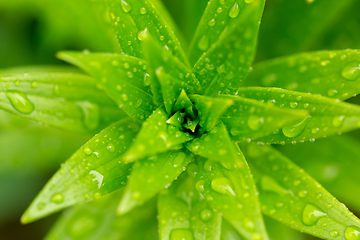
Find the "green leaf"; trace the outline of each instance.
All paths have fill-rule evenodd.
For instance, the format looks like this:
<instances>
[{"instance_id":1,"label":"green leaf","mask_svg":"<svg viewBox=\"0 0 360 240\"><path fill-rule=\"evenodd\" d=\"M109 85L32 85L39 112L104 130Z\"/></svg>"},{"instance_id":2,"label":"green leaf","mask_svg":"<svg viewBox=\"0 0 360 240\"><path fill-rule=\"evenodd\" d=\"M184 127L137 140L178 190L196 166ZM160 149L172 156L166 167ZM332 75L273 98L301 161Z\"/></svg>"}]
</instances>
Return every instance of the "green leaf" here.
<instances>
[{"instance_id":1,"label":"green leaf","mask_svg":"<svg viewBox=\"0 0 360 240\"><path fill-rule=\"evenodd\" d=\"M194 74L190 73L192 71L172 55L168 48L161 46L150 34L144 33L142 36L142 45L144 52L145 58L148 62L151 69L150 75L154 77L151 78L151 88L157 102L160 105L164 103L167 110L172 107L173 103L177 98L182 89L186 89L188 93L200 92L201 87Z\"/></svg>"},{"instance_id":2,"label":"green leaf","mask_svg":"<svg viewBox=\"0 0 360 240\"><path fill-rule=\"evenodd\" d=\"M63 60L71 63L81 68L96 78L100 85L104 90L119 106L123 110L130 116L138 120L143 121L156 109L150 89L146 83L147 79L146 66L143 60L121 54L101 53L90 53L68 52L59 52L58 57Z\"/></svg>"},{"instance_id":3,"label":"green leaf","mask_svg":"<svg viewBox=\"0 0 360 240\"><path fill-rule=\"evenodd\" d=\"M360 143L358 139L346 135L342 135L323 139L320 139L315 142L308 142L301 144L297 144L285 147L279 146L281 152L306 171L310 175L313 177L334 195L339 197L345 203L355 209L360 209L360 202L356 199L360 199L360 187L358 183L359 177L359 173L357 167L360 163L360 151L359 147Z\"/></svg>"},{"instance_id":4,"label":"green leaf","mask_svg":"<svg viewBox=\"0 0 360 240\"><path fill-rule=\"evenodd\" d=\"M247 4L243 0L239 5L238 1L228 1L219 1L224 3L224 6L219 6L218 10L224 8L223 13L210 13L211 16L217 23L214 27L214 30L222 32L216 41L209 40L209 34L215 34L215 37L218 36L215 32L210 31L198 40L199 48L206 44L209 48L199 59L194 66L193 71L203 87L205 91L205 95L232 94L239 88L242 81L246 76L254 58L259 22L261 18L265 0L257 0ZM223 25L222 16L225 12L228 12L227 20L227 24ZM217 2L218 5L219 0L210 1L207 11L213 7L213 3ZM232 2L233 5L229 11L226 7ZM209 26L205 27L200 23L203 32ZM208 17L206 12L204 16L207 20ZM235 20L229 21L232 17ZM216 18L213 17L218 14Z\"/></svg>"},{"instance_id":5,"label":"green leaf","mask_svg":"<svg viewBox=\"0 0 360 240\"><path fill-rule=\"evenodd\" d=\"M302 92L308 92L314 94L318 94L329 97L344 100L360 93L359 81L360 81L360 50L345 50L343 51L326 51L303 53L287 57L280 58L263 62L255 66L253 70L246 79L243 86L254 86L275 87Z\"/></svg>"},{"instance_id":6,"label":"green leaf","mask_svg":"<svg viewBox=\"0 0 360 240\"><path fill-rule=\"evenodd\" d=\"M173 125L167 124L168 116L163 108L159 108L143 123L142 127L128 151L124 154L123 159L127 162L131 162L148 156L152 156L156 154L164 152L177 148L181 148L182 143L190 141L193 137L187 133L181 132Z\"/></svg>"},{"instance_id":7,"label":"green leaf","mask_svg":"<svg viewBox=\"0 0 360 240\"><path fill-rule=\"evenodd\" d=\"M245 159L239 149L236 149L238 154L234 160L235 164L233 165L226 164L225 166L212 160L208 160L199 158L197 160L198 168L189 168L196 180L196 188L205 198L209 203L210 206L223 214L224 218L230 222L235 227L237 231L247 239L268 239L261 214L260 205L257 196L257 192L250 172Z\"/></svg>"},{"instance_id":8,"label":"green leaf","mask_svg":"<svg viewBox=\"0 0 360 240\"><path fill-rule=\"evenodd\" d=\"M210 131L219 121L219 119L228 108L234 104L234 101L230 99L218 98L214 98L198 95L194 95L190 97L193 101L196 109L197 109L200 120L200 126L204 128L205 131Z\"/></svg>"},{"instance_id":9,"label":"green leaf","mask_svg":"<svg viewBox=\"0 0 360 240\"><path fill-rule=\"evenodd\" d=\"M239 234L234 228L233 226L228 223L224 218L222 222L221 235L221 240L242 240L242 239Z\"/></svg>"},{"instance_id":10,"label":"green leaf","mask_svg":"<svg viewBox=\"0 0 360 240\"><path fill-rule=\"evenodd\" d=\"M229 95L222 95L218 98L229 99L235 102L233 105L227 109L220 119L228 129L234 141L250 141L256 138L269 134L277 129L300 120L302 120L309 114L305 111L301 111L290 109L283 109L250 99Z\"/></svg>"},{"instance_id":11,"label":"green leaf","mask_svg":"<svg viewBox=\"0 0 360 240\"><path fill-rule=\"evenodd\" d=\"M299 109L309 111L309 116L293 125L287 125L280 130L269 135L259 138L257 141L271 143L279 143L303 141L312 140L356 129L360 127L360 107L355 105L324 97L274 88L248 87L250 88L241 88L238 92L239 96L250 98L269 103L269 104L281 107L285 109Z\"/></svg>"},{"instance_id":12,"label":"green leaf","mask_svg":"<svg viewBox=\"0 0 360 240\"><path fill-rule=\"evenodd\" d=\"M106 4L108 5L111 21L118 41L122 49L123 53L140 58L144 57L141 46L141 36L143 32L147 32L154 36L163 47L167 47L172 53L176 57L186 65L188 65L188 61L177 36L181 34L174 35L177 30L166 10L160 1L156 0L134 0L130 1L126 0L105 0Z\"/></svg>"},{"instance_id":13,"label":"green leaf","mask_svg":"<svg viewBox=\"0 0 360 240\"><path fill-rule=\"evenodd\" d=\"M124 196L118 208L118 213L121 214L128 212L136 206L142 204L154 196L166 186L171 183L182 173L193 157L191 153L181 150L177 151L171 151L146 158L140 160L135 163L125 191Z\"/></svg>"},{"instance_id":14,"label":"green leaf","mask_svg":"<svg viewBox=\"0 0 360 240\"><path fill-rule=\"evenodd\" d=\"M264 213L288 226L296 229L324 239L344 239L342 240L356 239L360 230L360 220L353 215L345 206L339 202L318 183L302 170L278 152L270 147L252 144L246 147L245 155L248 156L250 165L256 180L260 194L259 198L262 205L262 209Z\"/></svg>"},{"instance_id":15,"label":"green leaf","mask_svg":"<svg viewBox=\"0 0 360 240\"><path fill-rule=\"evenodd\" d=\"M126 116L116 105L112 100L103 93L96 85L96 81L92 78L67 68L63 68L43 67L39 66L31 68L32 67L4 70L0 75L0 108L6 111L35 121L43 124L71 131L85 133L93 133L102 129L111 123Z\"/></svg>"},{"instance_id":16,"label":"green leaf","mask_svg":"<svg viewBox=\"0 0 360 240\"><path fill-rule=\"evenodd\" d=\"M48 240L90 240L109 239L126 240L130 239L135 240L153 240L157 238L155 208L153 200L150 204L146 204L144 207L138 208L129 214L120 217L116 216L116 208L118 201L122 195L122 191L116 191L103 198L70 209L63 213L59 220L57 221L48 234L45 239ZM137 226L142 226L142 231L137 231Z\"/></svg>"},{"instance_id":17,"label":"green leaf","mask_svg":"<svg viewBox=\"0 0 360 240\"><path fill-rule=\"evenodd\" d=\"M308 49L318 38L334 21L351 3L357 1L351 0L345 0L341 1L335 0L298 1L276 0L278 1L273 1L271 7L269 7L266 15L264 15L260 32L259 43L259 51L261 58L271 58L282 55L291 54ZM282 26L280 27L274 28L274 26Z\"/></svg>"},{"instance_id":18,"label":"green leaf","mask_svg":"<svg viewBox=\"0 0 360 240\"><path fill-rule=\"evenodd\" d=\"M67 160L49 181L31 204L20 220L24 223L28 223L51 214L67 207L93 200L116 190L124 186L126 182L132 166L131 164L126 164L118 157L125 152L129 145L132 143L137 131L139 130L139 124L128 118L120 121L115 124L110 126L94 137L90 140Z\"/></svg>"},{"instance_id":19,"label":"green leaf","mask_svg":"<svg viewBox=\"0 0 360 240\"><path fill-rule=\"evenodd\" d=\"M221 214L212 210L208 205L205 200L201 199L194 187L194 182L190 177L180 179L183 181L174 183L169 189L163 190L158 199L159 224L160 240L186 239L209 240L220 240Z\"/></svg>"}]
</instances>

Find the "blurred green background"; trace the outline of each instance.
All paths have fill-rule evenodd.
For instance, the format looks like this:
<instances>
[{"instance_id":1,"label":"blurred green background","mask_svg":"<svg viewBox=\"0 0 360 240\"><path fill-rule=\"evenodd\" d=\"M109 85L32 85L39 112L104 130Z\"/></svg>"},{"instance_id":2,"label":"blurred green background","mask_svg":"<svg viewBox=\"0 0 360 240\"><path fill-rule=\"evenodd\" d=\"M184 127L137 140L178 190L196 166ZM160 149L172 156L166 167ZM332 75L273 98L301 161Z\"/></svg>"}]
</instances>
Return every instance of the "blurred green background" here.
<instances>
[{"instance_id":1,"label":"blurred green background","mask_svg":"<svg viewBox=\"0 0 360 240\"><path fill-rule=\"evenodd\" d=\"M60 50L71 50L112 51L117 44L110 40L111 30L106 23L106 11L96 11L99 7L98 0L54 0L50 1L40 0L0 0L0 69L26 65L35 65L64 64L53 56ZM91 136L69 133L39 125L4 112L0 113L0 239L21 239L36 240L42 238L58 216L53 216L26 226L20 225L19 220L22 213L33 198L59 166L65 160ZM268 0L261 26L258 51L256 61L263 60L304 51L332 49L360 48L360 1L346 1L335 8L316 11L316 1L313 8L307 6L304 0ZM345 198L335 194L341 190L341 186L336 188L336 180L327 178L332 167L341 158L335 158L320 139L310 146L319 154L297 156L292 153L308 149L307 144L278 147L287 155L311 174L326 187L333 186L335 195L355 212L360 213L360 205L347 200L351 198L359 199L360 192L347 193ZM183 32L185 39L189 42L199 20L207 2L206 0L163 0ZM279 234L279 228L282 236L292 236L291 240L314 239L280 226L269 219L270 224L269 233ZM360 159L360 145L354 145L343 157ZM357 131L351 134L355 139L360 135ZM353 98L350 102L359 103L358 98ZM334 138L335 144L343 140ZM328 0L315 0L320 3ZM324 170L324 165L331 167ZM312 159L318 163L312 161L303 159ZM332 165L327 162L331 159Z\"/></svg>"}]
</instances>

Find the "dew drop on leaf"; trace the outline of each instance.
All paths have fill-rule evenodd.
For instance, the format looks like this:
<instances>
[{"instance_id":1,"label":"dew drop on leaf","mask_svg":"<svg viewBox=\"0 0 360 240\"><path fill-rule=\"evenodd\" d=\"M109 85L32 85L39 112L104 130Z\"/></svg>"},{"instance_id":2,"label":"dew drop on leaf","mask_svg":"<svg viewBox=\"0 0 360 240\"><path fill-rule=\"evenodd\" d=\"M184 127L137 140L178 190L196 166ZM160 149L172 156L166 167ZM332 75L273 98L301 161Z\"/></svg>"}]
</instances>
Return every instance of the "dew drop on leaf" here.
<instances>
[{"instance_id":1,"label":"dew drop on leaf","mask_svg":"<svg viewBox=\"0 0 360 240\"><path fill-rule=\"evenodd\" d=\"M211 184L211 188L215 191L222 194L226 194L234 196L236 196L235 192L231 186L231 184L230 180L224 177L219 177L221 178L216 178L212 180Z\"/></svg>"},{"instance_id":2,"label":"dew drop on leaf","mask_svg":"<svg viewBox=\"0 0 360 240\"><path fill-rule=\"evenodd\" d=\"M337 128L341 127L344 122L345 118L345 116L343 115L339 116L334 117L332 122L334 126L335 127L339 127Z\"/></svg>"},{"instance_id":3,"label":"dew drop on leaf","mask_svg":"<svg viewBox=\"0 0 360 240\"><path fill-rule=\"evenodd\" d=\"M359 79L360 77L360 61L353 61L355 62L348 63L343 69L343 70L341 74L344 78L350 81L354 81Z\"/></svg>"},{"instance_id":4,"label":"dew drop on leaf","mask_svg":"<svg viewBox=\"0 0 360 240\"><path fill-rule=\"evenodd\" d=\"M51 201L57 204L59 204L63 202L64 200L63 194L59 193L55 193L51 198Z\"/></svg>"},{"instance_id":5,"label":"dew drop on leaf","mask_svg":"<svg viewBox=\"0 0 360 240\"><path fill-rule=\"evenodd\" d=\"M309 226L313 226L317 223L319 219L327 215L326 214L316 206L312 204L306 204L302 214L302 220L304 224L305 225Z\"/></svg>"},{"instance_id":6,"label":"dew drop on leaf","mask_svg":"<svg viewBox=\"0 0 360 240\"><path fill-rule=\"evenodd\" d=\"M193 235L191 230L187 229L175 229L171 231L170 236L170 240L193 240Z\"/></svg>"},{"instance_id":7,"label":"dew drop on leaf","mask_svg":"<svg viewBox=\"0 0 360 240\"><path fill-rule=\"evenodd\" d=\"M205 221L205 222L209 220L210 218L211 220L212 215L212 211L208 209L205 209L200 212L200 216L201 220Z\"/></svg>"},{"instance_id":8,"label":"dew drop on leaf","mask_svg":"<svg viewBox=\"0 0 360 240\"><path fill-rule=\"evenodd\" d=\"M239 14L240 11L238 2L235 2L235 3L231 8L229 12L229 17L232 18L236 18Z\"/></svg>"},{"instance_id":9,"label":"dew drop on leaf","mask_svg":"<svg viewBox=\"0 0 360 240\"><path fill-rule=\"evenodd\" d=\"M205 188L204 185L205 185L205 181L203 180L199 180L196 184L195 186L196 188L199 192L203 192Z\"/></svg>"},{"instance_id":10,"label":"dew drop on leaf","mask_svg":"<svg viewBox=\"0 0 360 240\"><path fill-rule=\"evenodd\" d=\"M89 148L84 148L83 151L86 155L90 155L92 152L93 151Z\"/></svg>"},{"instance_id":11,"label":"dew drop on leaf","mask_svg":"<svg viewBox=\"0 0 360 240\"><path fill-rule=\"evenodd\" d=\"M131 10L131 5L125 1L123 0L121 0L121 4L122 10L126 13L130 12Z\"/></svg>"},{"instance_id":12,"label":"dew drop on leaf","mask_svg":"<svg viewBox=\"0 0 360 240\"><path fill-rule=\"evenodd\" d=\"M345 232L345 236L347 240L360 240L360 228L359 228L355 226L350 226L346 228Z\"/></svg>"},{"instance_id":13,"label":"dew drop on leaf","mask_svg":"<svg viewBox=\"0 0 360 240\"><path fill-rule=\"evenodd\" d=\"M146 8L145 9L144 7L140 9L140 12L142 15L146 14L147 11Z\"/></svg>"},{"instance_id":14,"label":"dew drop on leaf","mask_svg":"<svg viewBox=\"0 0 360 240\"><path fill-rule=\"evenodd\" d=\"M97 183L98 188L100 188L102 184L104 176L98 172L94 170L91 170L89 173L89 175L92 175L93 177L92 181Z\"/></svg>"},{"instance_id":15,"label":"dew drop on leaf","mask_svg":"<svg viewBox=\"0 0 360 240\"><path fill-rule=\"evenodd\" d=\"M150 77L150 76L147 72L144 76L143 84L144 86L148 86L151 84Z\"/></svg>"},{"instance_id":16,"label":"dew drop on leaf","mask_svg":"<svg viewBox=\"0 0 360 240\"><path fill-rule=\"evenodd\" d=\"M253 115L251 115L248 119L248 125L250 129L255 131L260 130L264 123L264 118L259 116Z\"/></svg>"},{"instance_id":17,"label":"dew drop on leaf","mask_svg":"<svg viewBox=\"0 0 360 240\"><path fill-rule=\"evenodd\" d=\"M76 104L80 107L84 117L83 120L83 122L86 128L90 130L93 130L97 128L98 127L100 118L99 109L98 105L93 104L87 101L82 101L84 102L77 102Z\"/></svg>"},{"instance_id":18,"label":"dew drop on leaf","mask_svg":"<svg viewBox=\"0 0 360 240\"><path fill-rule=\"evenodd\" d=\"M200 50L205 51L209 48L209 40L207 36L205 35L202 37L201 37L198 43L198 46Z\"/></svg>"},{"instance_id":19,"label":"dew drop on leaf","mask_svg":"<svg viewBox=\"0 0 360 240\"><path fill-rule=\"evenodd\" d=\"M9 92L5 94L7 95L6 96L10 102L14 109L21 113L26 114L30 114L34 109L34 105L28 98L24 93L16 92Z\"/></svg>"},{"instance_id":20,"label":"dew drop on leaf","mask_svg":"<svg viewBox=\"0 0 360 240\"><path fill-rule=\"evenodd\" d=\"M304 130L307 124L309 118L306 118L297 124L284 127L282 129L283 134L287 137L292 138L299 136Z\"/></svg>"},{"instance_id":21,"label":"dew drop on leaf","mask_svg":"<svg viewBox=\"0 0 360 240\"><path fill-rule=\"evenodd\" d=\"M115 146L114 145L110 143L110 144L107 145L106 148L109 152L114 152L115 150Z\"/></svg>"},{"instance_id":22,"label":"dew drop on leaf","mask_svg":"<svg viewBox=\"0 0 360 240\"><path fill-rule=\"evenodd\" d=\"M332 230L330 233L331 236L334 237L335 237L339 236L339 232L336 230Z\"/></svg>"},{"instance_id":23,"label":"dew drop on leaf","mask_svg":"<svg viewBox=\"0 0 360 240\"><path fill-rule=\"evenodd\" d=\"M215 19L211 19L208 23L208 24L210 27L214 26L216 22L215 23Z\"/></svg>"}]
</instances>

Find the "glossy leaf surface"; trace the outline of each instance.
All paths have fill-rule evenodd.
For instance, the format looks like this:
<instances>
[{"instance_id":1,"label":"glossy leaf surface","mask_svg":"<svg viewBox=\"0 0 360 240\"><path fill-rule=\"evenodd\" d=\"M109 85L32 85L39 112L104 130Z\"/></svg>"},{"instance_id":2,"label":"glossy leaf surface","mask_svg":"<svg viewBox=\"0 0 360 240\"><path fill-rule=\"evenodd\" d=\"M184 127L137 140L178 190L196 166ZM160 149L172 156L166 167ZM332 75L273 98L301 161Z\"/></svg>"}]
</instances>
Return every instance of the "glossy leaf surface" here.
<instances>
[{"instance_id":1,"label":"glossy leaf surface","mask_svg":"<svg viewBox=\"0 0 360 240\"><path fill-rule=\"evenodd\" d=\"M205 91L205 95L234 94L247 74L254 58L257 35L259 24L264 6L264 0L257 0L250 3L244 3L247 1L240 1L240 7L238 1L235 1L230 9L226 18L230 19L234 18L234 21L229 21L227 26L219 22L220 28L227 27L213 44L206 42L209 48L199 59L194 66L193 71L200 82ZM200 47L204 44L203 42L207 35L204 35L199 41ZM234 1L226 1L227 4ZM212 6L211 1L208 8ZM202 30L206 30L205 26ZM216 0L213 2L219 2ZM225 1L220 1L225 3ZM206 41L211 41L207 39Z\"/></svg>"},{"instance_id":2,"label":"glossy leaf surface","mask_svg":"<svg viewBox=\"0 0 360 240\"><path fill-rule=\"evenodd\" d=\"M302 141L312 140L316 138L320 138L355 129L359 127L360 115L360 108L355 105L324 97L274 88L243 88L238 91L239 96L251 98L269 103L269 104L281 107L285 109L299 109L309 111L309 116L294 124L283 127L281 130L257 140L270 143L278 143Z\"/></svg>"},{"instance_id":3,"label":"glossy leaf surface","mask_svg":"<svg viewBox=\"0 0 360 240\"><path fill-rule=\"evenodd\" d=\"M156 105L153 102L153 97L149 88L145 81L147 77L145 61L140 59L120 54L94 53L62 52L57 55L61 59L69 62L81 68L93 76L104 90L118 105L122 109L130 116L138 120L143 121L156 109Z\"/></svg>"},{"instance_id":4,"label":"glossy leaf surface","mask_svg":"<svg viewBox=\"0 0 360 240\"><path fill-rule=\"evenodd\" d=\"M253 70L246 79L243 86L254 86L275 87L302 92L310 93L344 100L358 94L360 91L359 83L360 79L360 50L345 50L343 51L326 51L303 53L296 55L285 57L263 62L255 66Z\"/></svg>"},{"instance_id":5,"label":"glossy leaf surface","mask_svg":"<svg viewBox=\"0 0 360 240\"><path fill-rule=\"evenodd\" d=\"M262 205L262 209L264 213L286 225L290 226L298 230L306 232L312 235L327 239L338 239L349 240L356 239L356 235L360 226L360 220L351 213L344 205L339 202L318 183L302 170L278 152L270 147L252 144L246 147L245 155L248 156L250 165L256 180L257 185L260 193L259 198Z\"/></svg>"},{"instance_id":6,"label":"glossy leaf surface","mask_svg":"<svg viewBox=\"0 0 360 240\"><path fill-rule=\"evenodd\" d=\"M125 152L128 147L132 142L139 128L139 124L128 118L110 126L94 137L89 141L69 158L49 181L25 212L21 219L23 223L28 223L70 206L90 201L98 198L122 187L125 185L132 166L131 164L126 164L117 157Z\"/></svg>"},{"instance_id":7,"label":"glossy leaf surface","mask_svg":"<svg viewBox=\"0 0 360 240\"><path fill-rule=\"evenodd\" d=\"M183 150L179 150L177 151L171 151L138 160L134 165L132 172L125 190L124 196L118 208L118 213L122 214L129 211L136 206L142 204L154 196L166 186L171 183L183 172L185 168L193 158L192 154Z\"/></svg>"},{"instance_id":8,"label":"glossy leaf surface","mask_svg":"<svg viewBox=\"0 0 360 240\"><path fill-rule=\"evenodd\" d=\"M237 96L227 95L223 95L218 98L222 98L234 101L234 104L226 110L220 119L228 129L234 140L239 141L250 141L254 139L268 134L284 126L304 119L309 114L305 111L301 111L290 109L283 109L257 101Z\"/></svg>"},{"instance_id":9,"label":"glossy leaf surface","mask_svg":"<svg viewBox=\"0 0 360 240\"><path fill-rule=\"evenodd\" d=\"M89 133L93 133L102 129L111 123L120 119L126 116L116 105L103 91L96 87L96 83L95 79L67 68L40 67L33 67L4 70L0 75L0 108L11 113L16 114L43 124L75 132Z\"/></svg>"}]
</instances>

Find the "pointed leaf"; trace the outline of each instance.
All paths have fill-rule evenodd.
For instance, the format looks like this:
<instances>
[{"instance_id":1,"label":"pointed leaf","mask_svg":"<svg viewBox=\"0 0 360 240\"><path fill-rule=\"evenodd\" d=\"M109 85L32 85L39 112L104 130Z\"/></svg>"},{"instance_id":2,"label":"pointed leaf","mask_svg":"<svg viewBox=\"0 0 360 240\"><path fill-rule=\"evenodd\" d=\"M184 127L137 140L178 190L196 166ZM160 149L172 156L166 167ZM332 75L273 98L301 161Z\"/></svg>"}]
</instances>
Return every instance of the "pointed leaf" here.
<instances>
[{"instance_id":1,"label":"pointed leaf","mask_svg":"<svg viewBox=\"0 0 360 240\"><path fill-rule=\"evenodd\" d=\"M336 196L341 196L341 201L356 209L360 209L360 202L357 200L360 199L360 185L358 184L360 180L359 172L356 166L359 166L360 162L360 142L355 138L346 135L342 135L323 139L320 139L315 142L308 142L301 144L297 144L285 147L280 146L280 151L303 169L318 181L330 192Z\"/></svg>"},{"instance_id":2,"label":"pointed leaf","mask_svg":"<svg viewBox=\"0 0 360 240\"><path fill-rule=\"evenodd\" d=\"M106 4L108 5L111 21L118 41L124 53L133 56L140 58L144 57L141 46L141 35L143 31L148 32L159 40L162 46L169 48L172 54L187 65L187 58L182 48L178 38L176 37L181 35L180 34L174 35L177 30L166 10L160 1L156 0L134 0L130 1L126 0L105 0Z\"/></svg>"},{"instance_id":3,"label":"pointed leaf","mask_svg":"<svg viewBox=\"0 0 360 240\"><path fill-rule=\"evenodd\" d=\"M178 151L171 151L146 158L140 160L135 163L126 188L124 196L118 208L118 213L122 214L127 212L136 206L142 204L154 196L166 186L171 183L182 173L193 157L190 152L183 152L183 149Z\"/></svg>"},{"instance_id":4,"label":"pointed leaf","mask_svg":"<svg viewBox=\"0 0 360 240\"><path fill-rule=\"evenodd\" d=\"M132 166L131 164L126 164L117 157L125 152L128 147L132 142L139 128L139 124L128 118L108 127L89 141L69 158L62 166L58 172L52 177L32 203L21 218L22 223L28 223L51 214L67 207L93 200L118 189L124 186Z\"/></svg>"},{"instance_id":5,"label":"pointed leaf","mask_svg":"<svg viewBox=\"0 0 360 240\"><path fill-rule=\"evenodd\" d=\"M143 121L156 109L150 90L146 83L147 78L146 67L143 60L119 54L95 53L63 52L59 52L58 57L63 60L71 63L81 68L96 78L100 85L104 90L119 106L123 110L130 116L138 120Z\"/></svg>"},{"instance_id":6,"label":"pointed leaf","mask_svg":"<svg viewBox=\"0 0 360 240\"><path fill-rule=\"evenodd\" d=\"M158 202L159 218L159 231L161 240L184 239L211 240L219 240L221 224L221 214L212 210L208 205L204 199L200 199L199 195L194 188L194 183L192 179L188 177L189 178L181 178L181 182L176 182L168 189L163 191L159 196Z\"/></svg>"},{"instance_id":7,"label":"pointed leaf","mask_svg":"<svg viewBox=\"0 0 360 240\"><path fill-rule=\"evenodd\" d=\"M242 81L246 76L254 58L259 22L261 18L265 0L256 0L251 3L245 3L241 0L243 6L239 6L238 1L235 1L234 5L230 10L224 9L224 11L229 11L227 18L236 18L229 22L225 31L221 33L218 40L211 44L209 48L200 58L194 66L193 71L200 82L205 91L205 95L234 94L240 86ZM220 20L215 26L219 25L223 28L222 22ZM199 44L205 39L201 38ZM218 0L214 0L213 2L218 2ZM230 3L231 1L225 1Z\"/></svg>"},{"instance_id":8,"label":"pointed leaf","mask_svg":"<svg viewBox=\"0 0 360 240\"><path fill-rule=\"evenodd\" d=\"M118 201L122 195L122 191L117 191L102 198L89 203L74 207L64 212L60 218L52 228L45 239L48 240L89 240L110 239L125 240L129 239L136 240L153 240L157 238L155 208L153 201L145 206L140 208L138 208L131 213L120 217L116 215L116 208ZM137 231L138 225L142 226L142 231Z\"/></svg>"},{"instance_id":9,"label":"pointed leaf","mask_svg":"<svg viewBox=\"0 0 360 240\"><path fill-rule=\"evenodd\" d=\"M253 70L245 80L244 86L254 86L275 87L302 92L308 92L314 94L318 94L329 97L344 100L360 93L360 50L345 50L343 51L325 51L304 53L263 62L255 66Z\"/></svg>"},{"instance_id":10,"label":"pointed leaf","mask_svg":"<svg viewBox=\"0 0 360 240\"><path fill-rule=\"evenodd\" d=\"M148 156L152 156L159 153L165 152L172 149L177 148L181 148L181 144L185 142L190 141L193 137L186 133L181 132L174 126L170 124L166 123L168 116L163 108L159 108L144 122L130 149L126 152L123 158L126 162L131 162Z\"/></svg>"},{"instance_id":11,"label":"pointed leaf","mask_svg":"<svg viewBox=\"0 0 360 240\"><path fill-rule=\"evenodd\" d=\"M86 133L93 133L102 129L111 123L126 116L103 91L96 87L96 81L92 78L74 71L69 68L62 68L42 67L38 67L21 69L21 68L5 70L0 74L0 108L8 112L51 126L72 131Z\"/></svg>"},{"instance_id":12,"label":"pointed leaf","mask_svg":"<svg viewBox=\"0 0 360 240\"><path fill-rule=\"evenodd\" d=\"M218 123L219 119L223 114L230 106L234 104L234 101L230 99L218 98L214 98L198 95L194 95L190 97L194 102L196 110L197 109L200 120L200 126L204 128L205 131L209 131Z\"/></svg>"},{"instance_id":13,"label":"pointed leaf","mask_svg":"<svg viewBox=\"0 0 360 240\"><path fill-rule=\"evenodd\" d=\"M264 239L268 239L261 214L260 205L257 196L257 192L250 172L245 159L239 149L237 149L238 157L235 159L236 165L225 165L226 167L209 159L209 160L197 158L198 169L194 168L193 171L193 175L196 180L196 188L206 199L211 207L221 212L226 220L227 220L235 227L237 231L247 239L255 239L259 238Z\"/></svg>"},{"instance_id":14,"label":"pointed leaf","mask_svg":"<svg viewBox=\"0 0 360 240\"><path fill-rule=\"evenodd\" d=\"M228 129L234 141L250 141L257 138L271 133L277 129L289 124L302 120L309 114L305 111L302 111L290 109L284 109L250 99L244 98L238 96L222 95L218 98L231 99L235 104L227 109L220 119Z\"/></svg>"},{"instance_id":15,"label":"pointed leaf","mask_svg":"<svg viewBox=\"0 0 360 240\"><path fill-rule=\"evenodd\" d=\"M238 92L239 96L250 98L269 103L269 104L281 107L285 109L300 109L309 111L309 116L305 119L301 120L295 124L286 126L280 130L269 135L259 138L258 141L270 143L279 143L303 141L311 140L328 136L343 132L349 131L360 127L360 107L355 105L324 97L274 88L268 88L250 87L248 88L241 88Z\"/></svg>"},{"instance_id":16,"label":"pointed leaf","mask_svg":"<svg viewBox=\"0 0 360 240\"><path fill-rule=\"evenodd\" d=\"M251 144L246 149L245 154L251 159L250 164L257 182L260 193L259 198L261 202L263 212L273 218L291 227L318 237L326 239L344 239L348 240L358 235L360 228L360 220L353 215L345 206L339 202L318 183L302 170L274 149L270 147Z\"/></svg>"}]
</instances>

